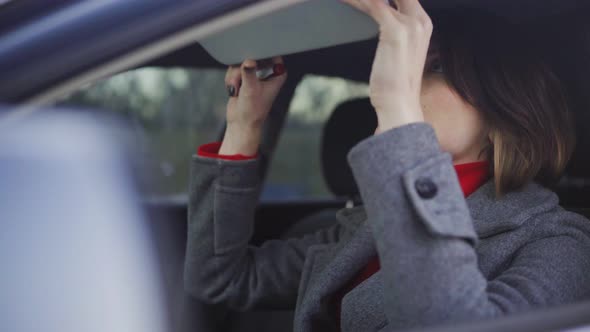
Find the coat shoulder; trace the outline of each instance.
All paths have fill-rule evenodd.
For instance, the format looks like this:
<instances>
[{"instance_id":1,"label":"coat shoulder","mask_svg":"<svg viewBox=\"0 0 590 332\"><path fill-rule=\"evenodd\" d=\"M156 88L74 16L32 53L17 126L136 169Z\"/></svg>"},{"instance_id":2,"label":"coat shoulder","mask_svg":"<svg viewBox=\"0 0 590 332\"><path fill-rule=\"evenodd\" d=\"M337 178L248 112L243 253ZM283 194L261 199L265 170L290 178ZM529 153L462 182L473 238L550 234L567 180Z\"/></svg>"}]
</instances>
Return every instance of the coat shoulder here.
<instances>
[{"instance_id":1,"label":"coat shoulder","mask_svg":"<svg viewBox=\"0 0 590 332\"><path fill-rule=\"evenodd\" d=\"M554 208L531 216L523 225L523 227L540 236L567 236L582 240L590 247L590 219L583 215L573 211L568 210L558 204Z\"/></svg>"}]
</instances>

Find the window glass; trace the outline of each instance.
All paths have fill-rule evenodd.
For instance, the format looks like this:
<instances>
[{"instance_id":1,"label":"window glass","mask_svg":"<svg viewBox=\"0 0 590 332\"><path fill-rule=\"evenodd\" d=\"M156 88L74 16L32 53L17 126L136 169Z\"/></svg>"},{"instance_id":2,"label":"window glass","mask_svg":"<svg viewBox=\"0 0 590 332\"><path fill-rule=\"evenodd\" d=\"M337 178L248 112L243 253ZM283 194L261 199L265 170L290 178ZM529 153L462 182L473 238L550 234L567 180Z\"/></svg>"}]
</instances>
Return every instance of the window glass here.
<instances>
[{"instance_id":1,"label":"window glass","mask_svg":"<svg viewBox=\"0 0 590 332\"><path fill-rule=\"evenodd\" d=\"M333 110L341 103L347 100L368 96L368 84L351 81L339 78L310 75L306 75L297 87L289 108L289 116L281 134L269 171L262 197L264 201L309 200L328 199L334 196L328 191L322 175L320 151L322 131L323 126Z\"/></svg>"},{"instance_id":2,"label":"window glass","mask_svg":"<svg viewBox=\"0 0 590 332\"><path fill-rule=\"evenodd\" d=\"M73 93L59 102L57 106L95 108L109 111L122 116L130 122L135 142L133 148L145 158L147 170L153 184L144 188L144 197L175 198L184 202L187 193L190 159L199 145L218 140L224 123L227 94L224 88L225 69L141 68L116 75ZM332 197L327 189L322 176L320 161L320 142L323 125L337 105L346 100L368 95L368 85L336 78L308 75L298 85L290 105L289 115L272 161L262 197L262 201L276 201L326 199Z\"/></svg>"},{"instance_id":3,"label":"window glass","mask_svg":"<svg viewBox=\"0 0 590 332\"><path fill-rule=\"evenodd\" d=\"M217 69L142 68L116 75L94 84L71 95L59 102L59 106L99 108L123 115L130 123L135 132L134 139L139 139L139 144L134 145L140 154L146 157L148 170L154 184L145 188L144 196L177 196L182 199L186 198L190 160L198 145L217 140L224 122L227 93L224 88L225 70Z\"/></svg>"}]
</instances>

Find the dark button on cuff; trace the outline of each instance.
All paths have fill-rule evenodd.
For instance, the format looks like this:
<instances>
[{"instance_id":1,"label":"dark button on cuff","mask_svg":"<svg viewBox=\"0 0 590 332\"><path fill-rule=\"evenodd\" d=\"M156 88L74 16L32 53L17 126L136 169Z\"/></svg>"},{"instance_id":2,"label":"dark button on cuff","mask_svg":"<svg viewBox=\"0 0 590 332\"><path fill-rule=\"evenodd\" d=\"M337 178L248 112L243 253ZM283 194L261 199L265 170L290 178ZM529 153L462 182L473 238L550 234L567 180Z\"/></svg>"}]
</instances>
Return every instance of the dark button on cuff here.
<instances>
[{"instance_id":1,"label":"dark button on cuff","mask_svg":"<svg viewBox=\"0 0 590 332\"><path fill-rule=\"evenodd\" d=\"M419 195L421 197L425 199L429 199L433 198L436 194L438 189L435 183L429 178L420 178L415 181L415 188Z\"/></svg>"}]
</instances>

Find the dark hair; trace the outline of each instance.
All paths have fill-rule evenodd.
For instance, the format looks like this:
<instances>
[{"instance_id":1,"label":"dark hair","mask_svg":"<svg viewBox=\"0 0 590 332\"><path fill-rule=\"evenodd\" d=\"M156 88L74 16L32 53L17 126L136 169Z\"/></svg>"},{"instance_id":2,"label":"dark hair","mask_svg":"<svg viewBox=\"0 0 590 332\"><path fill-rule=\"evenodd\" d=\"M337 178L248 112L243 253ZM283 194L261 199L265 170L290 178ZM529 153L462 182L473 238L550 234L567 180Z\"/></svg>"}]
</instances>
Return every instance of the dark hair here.
<instances>
[{"instance_id":1,"label":"dark hair","mask_svg":"<svg viewBox=\"0 0 590 332\"><path fill-rule=\"evenodd\" d=\"M498 196L520 188L532 179L549 187L558 180L573 152L575 141L574 129L564 90L560 81L543 59L541 48L525 30L491 14L471 9L462 9L449 12L432 13L434 29L433 39L438 49L446 80L457 93L481 113L490 131L491 143L489 149L481 152L488 154Z\"/></svg>"}]
</instances>

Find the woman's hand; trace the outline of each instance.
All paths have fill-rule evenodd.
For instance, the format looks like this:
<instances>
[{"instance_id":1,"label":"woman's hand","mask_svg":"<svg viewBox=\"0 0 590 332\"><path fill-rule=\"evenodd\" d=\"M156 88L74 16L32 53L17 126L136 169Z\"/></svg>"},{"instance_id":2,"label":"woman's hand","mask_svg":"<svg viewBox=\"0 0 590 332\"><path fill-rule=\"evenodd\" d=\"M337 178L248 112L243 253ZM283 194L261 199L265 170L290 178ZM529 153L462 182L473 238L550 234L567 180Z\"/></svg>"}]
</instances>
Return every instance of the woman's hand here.
<instances>
[{"instance_id":1,"label":"woman's hand","mask_svg":"<svg viewBox=\"0 0 590 332\"><path fill-rule=\"evenodd\" d=\"M232 66L228 68L225 80L226 87L230 96L227 106L226 115L227 126L224 138L219 153L223 155L232 155L236 154L249 155L255 155L260 144L262 127L275 99L286 79L282 57L276 57L271 60L273 64L282 66L281 74L263 81L257 78L256 73L257 62L253 60L246 60L239 66Z\"/></svg>"},{"instance_id":2,"label":"woman's hand","mask_svg":"<svg viewBox=\"0 0 590 332\"><path fill-rule=\"evenodd\" d=\"M424 121L420 101L420 96L423 72L432 32L432 23L429 17L420 4L418 0L393 0L397 9L389 5L383 0L340 0L371 16L379 26L380 32L378 45L373 64L370 80L370 96L371 102L376 111L378 119L378 133L410 123Z\"/></svg>"}]
</instances>

